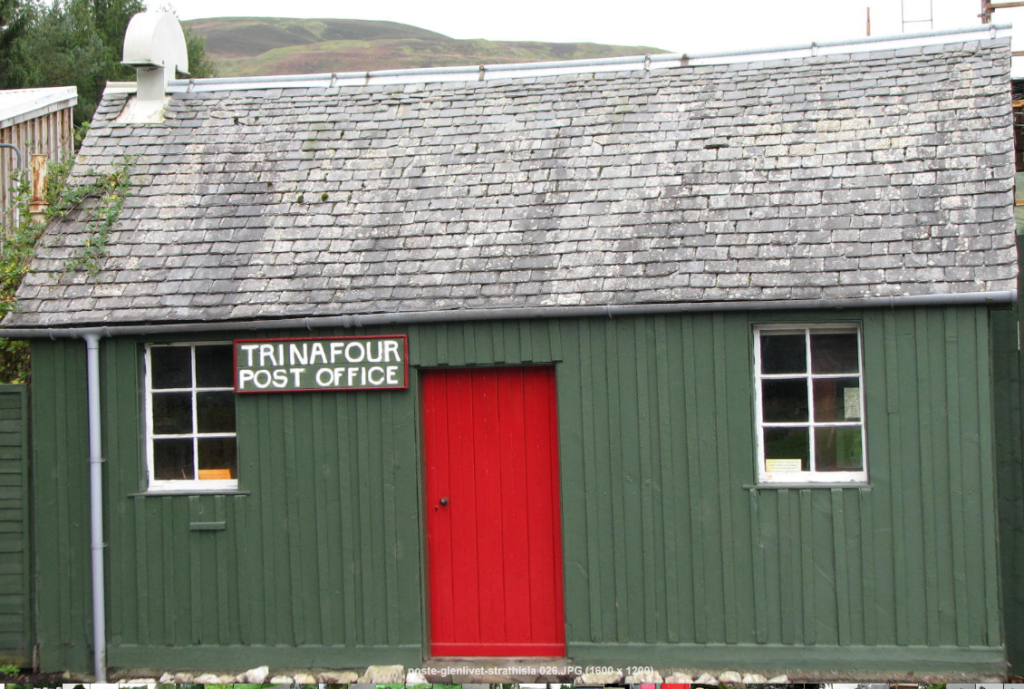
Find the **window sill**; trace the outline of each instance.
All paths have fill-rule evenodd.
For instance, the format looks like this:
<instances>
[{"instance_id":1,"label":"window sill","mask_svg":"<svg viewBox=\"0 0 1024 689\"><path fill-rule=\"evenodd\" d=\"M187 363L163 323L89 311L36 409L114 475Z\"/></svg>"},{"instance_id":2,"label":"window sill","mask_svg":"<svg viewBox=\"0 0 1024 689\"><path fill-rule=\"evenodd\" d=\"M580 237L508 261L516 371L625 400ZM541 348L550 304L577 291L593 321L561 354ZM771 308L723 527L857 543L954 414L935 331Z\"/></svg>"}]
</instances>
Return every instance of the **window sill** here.
<instances>
[{"instance_id":1,"label":"window sill","mask_svg":"<svg viewBox=\"0 0 1024 689\"><path fill-rule=\"evenodd\" d=\"M743 485L744 489L753 491L764 490L793 490L816 489L854 489L869 492L873 489L870 484L856 483L765 483L767 484Z\"/></svg>"},{"instance_id":2,"label":"window sill","mask_svg":"<svg viewBox=\"0 0 1024 689\"><path fill-rule=\"evenodd\" d=\"M194 489L170 490L148 491L129 494L126 497L133 498L157 497L174 496L198 496L221 495L235 495L246 496L251 495L250 491L229 488L221 489L202 490Z\"/></svg>"}]
</instances>

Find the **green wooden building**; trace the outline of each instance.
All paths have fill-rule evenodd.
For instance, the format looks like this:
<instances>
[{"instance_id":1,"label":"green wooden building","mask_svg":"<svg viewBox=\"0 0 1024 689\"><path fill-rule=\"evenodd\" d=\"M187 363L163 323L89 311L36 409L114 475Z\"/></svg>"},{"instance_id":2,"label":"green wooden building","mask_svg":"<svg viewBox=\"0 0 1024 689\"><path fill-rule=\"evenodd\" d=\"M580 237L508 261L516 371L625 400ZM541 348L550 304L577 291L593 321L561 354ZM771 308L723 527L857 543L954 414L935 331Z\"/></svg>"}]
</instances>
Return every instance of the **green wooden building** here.
<instances>
[{"instance_id":1,"label":"green wooden building","mask_svg":"<svg viewBox=\"0 0 1024 689\"><path fill-rule=\"evenodd\" d=\"M1005 372L1018 355L1011 307L1016 294L1009 40L988 29L901 43L825 46L783 56L676 56L482 69L168 82L166 101L109 88L82 149L74 177L82 181L129 156L132 192L93 273L64 270L96 235L85 208L50 227L3 332L32 338L31 454L34 641L42 669L134 668L353 667L448 657L555 657L575 664L781 671L1002 673L1020 631L1002 602L1018 595L1000 571L1000 531L1015 521L1021 492L1007 493L1022 458L1005 448ZM1003 551L1004 576L1017 555Z\"/></svg>"}]
</instances>

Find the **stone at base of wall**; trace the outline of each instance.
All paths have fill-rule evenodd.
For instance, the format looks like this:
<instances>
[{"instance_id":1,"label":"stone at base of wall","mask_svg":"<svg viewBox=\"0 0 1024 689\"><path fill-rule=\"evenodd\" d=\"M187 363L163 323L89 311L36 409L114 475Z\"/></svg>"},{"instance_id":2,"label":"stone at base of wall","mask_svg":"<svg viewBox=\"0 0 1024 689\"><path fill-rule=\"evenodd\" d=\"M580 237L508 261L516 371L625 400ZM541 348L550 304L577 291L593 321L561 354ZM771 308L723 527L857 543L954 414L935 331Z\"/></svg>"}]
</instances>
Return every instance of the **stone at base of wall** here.
<instances>
[{"instance_id":1,"label":"stone at base of wall","mask_svg":"<svg viewBox=\"0 0 1024 689\"><path fill-rule=\"evenodd\" d=\"M269 674L269 667L265 665L247 671L239 676L239 682L244 683L263 684L266 680Z\"/></svg>"},{"instance_id":2,"label":"stone at base of wall","mask_svg":"<svg viewBox=\"0 0 1024 689\"><path fill-rule=\"evenodd\" d=\"M664 681L666 683L673 683L690 684L694 682L691 675L679 672L675 672L667 676Z\"/></svg>"},{"instance_id":3,"label":"stone at base of wall","mask_svg":"<svg viewBox=\"0 0 1024 689\"><path fill-rule=\"evenodd\" d=\"M330 671L320 673L319 678L319 682L323 683L346 684L352 684L358 681L359 673L352 671Z\"/></svg>"},{"instance_id":4,"label":"stone at base of wall","mask_svg":"<svg viewBox=\"0 0 1024 689\"><path fill-rule=\"evenodd\" d=\"M747 673L743 675L735 671L724 671L717 677L704 671L695 682L690 674L674 671L666 671L665 680L661 673L653 669L632 674L623 678L622 672L598 673L585 673L573 679L576 686L589 686L615 684L623 681L627 684L662 683L701 684L705 685L730 684L786 684L790 681L785 674L766 679L764 675ZM296 672L292 675L280 674L270 677L269 684L313 684L319 682L331 684L429 684L428 680L421 673L412 671L405 673L402 665L387 666L369 666L361 676L356 671L325 671L316 676L307 672ZM210 673L196 675L182 673L166 673L158 679L160 683L231 683L232 677L223 677ZM240 682L246 681L265 683L270 672L268 666L261 666L239 674L234 680Z\"/></svg>"},{"instance_id":5,"label":"stone at base of wall","mask_svg":"<svg viewBox=\"0 0 1024 689\"><path fill-rule=\"evenodd\" d=\"M363 676L359 678L359 683L374 684L383 684L404 683L405 679L405 674L403 666L399 665L393 665L383 666L371 665L367 669Z\"/></svg>"}]
</instances>

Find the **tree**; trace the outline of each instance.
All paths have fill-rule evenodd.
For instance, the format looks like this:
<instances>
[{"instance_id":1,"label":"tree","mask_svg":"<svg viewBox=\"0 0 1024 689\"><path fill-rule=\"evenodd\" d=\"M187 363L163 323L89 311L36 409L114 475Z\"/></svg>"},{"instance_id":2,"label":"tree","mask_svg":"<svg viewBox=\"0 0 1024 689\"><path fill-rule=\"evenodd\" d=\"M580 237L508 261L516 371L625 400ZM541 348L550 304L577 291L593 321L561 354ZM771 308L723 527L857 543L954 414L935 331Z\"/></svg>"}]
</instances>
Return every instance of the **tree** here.
<instances>
[{"instance_id":1,"label":"tree","mask_svg":"<svg viewBox=\"0 0 1024 689\"><path fill-rule=\"evenodd\" d=\"M92 13L86 3L81 0L56 0L51 7L38 0L30 6L30 25L16 42L14 74L17 81L12 87L27 88L54 86L76 86L78 91L78 105L75 112L76 125L91 118L109 74L113 77L108 52L95 28Z\"/></svg>"},{"instance_id":2,"label":"tree","mask_svg":"<svg viewBox=\"0 0 1024 689\"><path fill-rule=\"evenodd\" d=\"M56 0L49 6L42 0L35 0L35 19L23 39L18 42L22 51L19 56L23 70L27 75L25 87L52 86L78 86L78 105L75 110L75 125L90 120L108 81L120 81L134 78L134 72L121 64L121 51L128 22L134 14L145 9L141 0ZM46 55L46 59L39 59L38 55Z\"/></svg>"},{"instance_id":3,"label":"tree","mask_svg":"<svg viewBox=\"0 0 1024 689\"><path fill-rule=\"evenodd\" d=\"M217 76L212 60L207 55L205 47L205 38L191 30L190 27L183 25L187 48L189 63L189 75L193 78L205 78Z\"/></svg>"},{"instance_id":4,"label":"tree","mask_svg":"<svg viewBox=\"0 0 1024 689\"><path fill-rule=\"evenodd\" d=\"M0 0L0 89L11 88L16 78L14 46L16 42L24 33L28 25L28 17L19 0Z\"/></svg>"},{"instance_id":5,"label":"tree","mask_svg":"<svg viewBox=\"0 0 1024 689\"><path fill-rule=\"evenodd\" d=\"M134 69L121 64L123 42L128 23L135 14L145 10L143 0L54 0L52 5L45 0L0 0L0 11L9 4L17 7L19 2L26 2L19 17L23 21L18 34L11 42L11 63L8 69L3 69L2 33L0 33L0 73L10 75L3 88L25 88L74 85L78 90L78 104L75 111L75 123L80 124L90 120L101 97L107 81L135 80ZM185 31L192 76L212 76L212 65L206 56L204 40Z\"/></svg>"},{"instance_id":6,"label":"tree","mask_svg":"<svg viewBox=\"0 0 1024 689\"><path fill-rule=\"evenodd\" d=\"M119 65L121 56L121 49L124 39L125 31L130 20L135 14L146 10L144 3L140 0L89 0L95 29L99 34L103 43L111 53L111 60Z\"/></svg>"}]
</instances>

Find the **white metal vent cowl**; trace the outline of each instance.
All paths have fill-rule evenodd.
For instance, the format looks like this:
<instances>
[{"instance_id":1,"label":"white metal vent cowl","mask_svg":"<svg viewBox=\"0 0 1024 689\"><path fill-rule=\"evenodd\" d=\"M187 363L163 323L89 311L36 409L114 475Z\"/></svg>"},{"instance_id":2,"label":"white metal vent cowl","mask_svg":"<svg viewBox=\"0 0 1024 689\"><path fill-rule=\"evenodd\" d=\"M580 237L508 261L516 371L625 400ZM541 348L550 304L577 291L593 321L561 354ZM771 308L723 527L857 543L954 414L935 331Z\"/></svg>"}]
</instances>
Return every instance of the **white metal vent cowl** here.
<instances>
[{"instance_id":1,"label":"white metal vent cowl","mask_svg":"<svg viewBox=\"0 0 1024 689\"><path fill-rule=\"evenodd\" d=\"M160 12L144 12L134 15L127 28L124 44L122 63L137 68L137 96L133 105L129 110L134 110L133 122L147 119L145 113L160 120L166 99L168 82L179 74L188 74L188 58L185 37L177 18L173 14Z\"/></svg>"}]
</instances>

